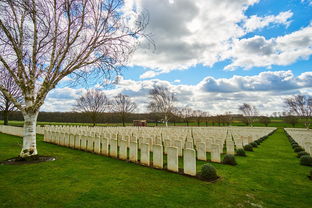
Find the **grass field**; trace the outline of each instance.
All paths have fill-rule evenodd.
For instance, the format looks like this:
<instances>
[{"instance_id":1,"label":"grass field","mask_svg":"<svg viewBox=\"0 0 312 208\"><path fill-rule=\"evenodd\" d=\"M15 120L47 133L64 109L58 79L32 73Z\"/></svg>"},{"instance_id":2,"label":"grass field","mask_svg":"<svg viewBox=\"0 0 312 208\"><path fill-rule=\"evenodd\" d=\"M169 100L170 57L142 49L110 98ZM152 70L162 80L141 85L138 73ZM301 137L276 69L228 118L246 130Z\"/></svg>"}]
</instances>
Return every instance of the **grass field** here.
<instances>
[{"instance_id":1,"label":"grass field","mask_svg":"<svg viewBox=\"0 0 312 208\"><path fill-rule=\"evenodd\" d=\"M149 168L111 158L49 144L42 141L42 136L38 136L38 148L40 154L57 157L57 161L28 165L0 165L0 207L41 207L47 208L52 207L131 207L277 207L294 207L307 208L312 206L312 182L307 177L308 173L311 168L299 165L299 160L295 156L283 130L279 129L252 152L248 152L246 158L236 157L238 165L234 167L220 164L213 164L222 178L215 183L209 183L192 178L164 171ZM17 155L21 148L21 138L0 134L0 160L8 159ZM197 162L198 170L206 162Z\"/></svg>"}]
</instances>

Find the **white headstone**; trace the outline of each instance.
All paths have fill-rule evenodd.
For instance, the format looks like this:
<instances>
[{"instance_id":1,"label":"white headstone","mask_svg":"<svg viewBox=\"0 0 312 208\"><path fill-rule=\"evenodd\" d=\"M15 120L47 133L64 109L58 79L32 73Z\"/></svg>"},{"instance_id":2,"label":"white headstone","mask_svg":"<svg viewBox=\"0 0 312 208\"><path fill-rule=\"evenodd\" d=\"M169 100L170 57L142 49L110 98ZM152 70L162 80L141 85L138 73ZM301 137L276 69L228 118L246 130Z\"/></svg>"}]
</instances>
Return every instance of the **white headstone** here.
<instances>
[{"instance_id":1,"label":"white headstone","mask_svg":"<svg viewBox=\"0 0 312 208\"><path fill-rule=\"evenodd\" d=\"M93 152L93 144L94 138L90 136L88 136L87 141L87 151L92 152Z\"/></svg>"},{"instance_id":2,"label":"white headstone","mask_svg":"<svg viewBox=\"0 0 312 208\"><path fill-rule=\"evenodd\" d=\"M138 143L136 142L130 142L129 153L129 157L130 161L135 162L137 162L138 158Z\"/></svg>"},{"instance_id":3,"label":"white headstone","mask_svg":"<svg viewBox=\"0 0 312 208\"><path fill-rule=\"evenodd\" d=\"M220 149L218 144L212 144L211 159L212 162L215 162L220 163L221 162Z\"/></svg>"},{"instance_id":4,"label":"white headstone","mask_svg":"<svg viewBox=\"0 0 312 208\"><path fill-rule=\"evenodd\" d=\"M112 157L118 158L117 157L118 151L117 140L118 139L110 139L110 151L109 155Z\"/></svg>"},{"instance_id":5,"label":"white headstone","mask_svg":"<svg viewBox=\"0 0 312 208\"><path fill-rule=\"evenodd\" d=\"M101 145L102 143L101 148L101 154L107 156L109 155L109 143L107 138L102 137L101 140Z\"/></svg>"},{"instance_id":6,"label":"white headstone","mask_svg":"<svg viewBox=\"0 0 312 208\"><path fill-rule=\"evenodd\" d=\"M171 140L169 139L164 139L164 154L167 154L167 147L171 146Z\"/></svg>"},{"instance_id":7,"label":"white headstone","mask_svg":"<svg viewBox=\"0 0 312 208\"><path fill-rule=\"evenodd\" d=\"M80 148L82 150L86 150L87 140L87 136L83 135L82 135L81 139L81 143Z\"/></svg>"},{"instance_id":8,"label":"white headstone","mask_svg":"<svg viewBox=\"0 0 312 208\"><path fill-rule=\"evenodd\" d=\"M94 152L98 154L102 153L101 152L101 141L99 135L96 135L94 139Z\"/></svg>"},{"instance_id":9,"label":"white headstone","mask_svg":"<svg viewBox=\"0 0 312 208\"><path fill-rule=\"evenodd\" d=\"M119 143L119 158L123 160L127 160L128 152L127 150L128 142L127 140L120 140Z\"/></svg>"},{"instance_id":10,"label":"white headstone","mask_svg":"<svg viewBox=\"0 0 312 208\"><path fill-rule=\"evenodd\" d=\"M75 136L77 135L71 134L69 136L70 144L68 145L72 148L76 147L75 146Z\"/></svg>"},{"instance_id":11,"label":"white headstone","mask_svg":"<svg viewBox=\"0 0 312 208\"><path fill-rule=\"evenodd\" d=\"M178 140L175 140L174 143L174 145L172 146L177 147L178 151L178 156L182 156L183 155L182 148L182 141Z\"/></svg>"},{"instance_id":12,"label":"white headstone","mask_svg":"<svg viewBox=\"0 0 312 208\"><path fill-rule=\"evenodd\" d=\"M140 162L141 163L148 166L150 165L150 151L149 144L147 143L141 143Z\"/></svg>"},{"instance_id":13,"label":"white headstone","mask_svg":"<svg viewBox=\"0 0 312 208\"><path fill-rule=\"evenodd\" d=\"M212 140L211 139L207 139L205 140L206 148L206 152L211 152L212 146Z\"/></svg>"},{"instance_id":14,"label":"white headstone","mask_svg":"<svg viewBox=\"0 0 312 208\"><path fill-rule=\"evenodd\" d=\"M200 141L197 145L197 156L198 160L202 160L205 161L207 160L206 153L206 147L205 143L201 142Z\"/></svg>"},{"instance_id":15,"label":"white headstone","mask_svg":"<svg viewBox=\"0 0 312 208\"><path fill-rule=\"evenodd\" d=\"M157 168L161 168L162 170L163 166L163 146L158 144L154 144L153 147L153 167Z\"/></svg>"},{"instance_id":16,"label":"white headstone","mask_svg":"<svg viewBox=\"0 0 312 208\"><path fill-rule=\"evenodd\" d=\"M227 154L231 154L234 155L235 153L234 146L234 142L232 141L226 141L226 146Z\"/></svg>"},{"instance_id":17,"label":"white headstone","mask_svg":"<svg viewBox=\"0 0 312 208\"><path fill-rule=\"evenodd\" d=\"M168 150L167 155L167 169L174 172L178 172L178 148L176 147L168 147L167 150Z\"/></svg>"},{"instance_id":18,"label":"white headstone","mask_svg":"<svg viewBox=\"0 0 312 208\"><path fill-rule=\"evenodd\" d=\"M194 147L193 142L189 141L186 141L185 144L185 149L194 149Z\"/></svg>"},{"instance_id":19,"label":"white headstone","mask_svg":"<svg viewBox=\"0 0 312 208\"><path fill-rule=\"evenodd\" d=\"M80 149L80 145L81 135L78 134L77 136L76 134L74 147L76 149Z\"/></svg>"},{"instance_id":20,"label":"white headstone","mask_svg":"<svg viewBox=\"0 0 312 208\"><path fill-rule=\"evenodd\" d=\"M187 148L187 149L184 150L184 158L183 163L184 165L183 170L184 168L184 173L188 175L196 176L196 155L195 150Z\"/></svg>"}]
</instances>

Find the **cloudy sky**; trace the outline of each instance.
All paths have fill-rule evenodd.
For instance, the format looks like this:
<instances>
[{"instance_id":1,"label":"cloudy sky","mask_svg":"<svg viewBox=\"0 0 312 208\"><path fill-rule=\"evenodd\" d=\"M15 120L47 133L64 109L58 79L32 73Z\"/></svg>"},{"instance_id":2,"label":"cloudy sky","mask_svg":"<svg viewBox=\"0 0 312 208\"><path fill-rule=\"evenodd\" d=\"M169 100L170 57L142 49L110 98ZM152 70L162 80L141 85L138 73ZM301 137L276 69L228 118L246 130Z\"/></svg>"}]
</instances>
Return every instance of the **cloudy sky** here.
<instances>
[{"instance_id":1,"label":"cloudy sky","mask_svg":"<svg viewBox=\"0 0 312 208\"><path fill-rule=\"evenodd\" d=\"M283 98L296 94L312 94L312 0L195 0L126 0L124 10L148 11L150 20L146 33L150 33L156 45L155 50L142 44L132 56L127 67L123 70L116 86L104 89L98 84L88 88L102 88L110 98L120 93L131 96L138 105L138 112L146 112L147 99L149 90L155 85L164 85L177 95L178 101L177 105L182 107L186 106L198 110L208 111L212 114L222 113L230 111L236 114L238 106L244 102L255 105L262 114L284 111ZM76 98L86 91L86 86L70 86L65 79L55 90L50 92L41 111L71 111Z\"/></svg>"}]
</instances>

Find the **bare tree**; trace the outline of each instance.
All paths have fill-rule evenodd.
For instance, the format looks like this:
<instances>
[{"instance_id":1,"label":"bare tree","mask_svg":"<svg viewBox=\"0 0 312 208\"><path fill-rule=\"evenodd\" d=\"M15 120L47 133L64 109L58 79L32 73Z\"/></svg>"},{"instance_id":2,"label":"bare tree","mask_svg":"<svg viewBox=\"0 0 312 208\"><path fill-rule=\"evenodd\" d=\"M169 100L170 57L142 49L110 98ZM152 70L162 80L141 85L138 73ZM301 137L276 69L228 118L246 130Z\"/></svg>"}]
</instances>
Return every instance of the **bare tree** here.
<instances>
[{"instance_id":1,"label":"bare tree","mask_svg":"<svg viewBox=\"0 0 312 208\"><path fill-rule=\"evenodd\" d=\"M124 64L139 42L144 36L143 31L147 23L147 18L133 10L132 12L122 12L123 0L117 0L46 0L42 1L36 0L2 0L0 4L0 74L8 72L22 92L24 103L17 101L4 86L0 86L0 90L22 113L24 117L24 129L23 146L20 156L25 157L37 155L36 138L36 122L40 107L42 106L49 91L53 89L65 77L71 75L77 78L86 75L97 74L97 77L117 69Z\"/></svg>"},{"instance_id":2,"label":"bare tree","mask_svg":"<svg viewBox=\"0 0 312 208\"><path fill-rule=\"evenodd\" d=\"M180 120L181 120L180 116L179 109L175 107L175 108L172 109L171 114L170 116L172 121L174 124L175 127L176 125L176 123Z\"/></svg>"},{"instance_id":3,"label":"bare tree","mask_svg":"<svg viewBox=\"0 0 312 208\"><path fill-rule=\"evenodd\" d=\"M232 112L228 111L230 112L226 112L223 116L223 119L226 124L230 126L231 124L232 126L233 118Z\"/></svg>"},{"instance_id":4,"label":"bare tree","mask_svg":"<svg viewBox=\"0 0 312 208\"><path fill-rule=\"evenodd\" d=\"M124 127L125 125L125 120L128 114L134 111L137 107L136 103L132 101L130 97L126 95L118 94L119 95L115 96L112 104L112 108L114 112L118 113L121 118L123 125Z\"/></svg>"},{"instance_id":5,"label":"bare tree","mask_svg":"<svg viewBox=\"0 0 312 208\"><path fill-rule=\"evenodd\" d=\"M292 127L296 127L295 126L298 122L298 117L293 115L289 115L285 116L283 120L284 120L284 122L292 125Z\"/></svg>"},{"instance_id":6,"label":"bare tree","mask_svg":"<svg viewBox=\"0 0 312 208\"><path fill-rule=\"evenodd\" d=\"M312 111L312 97L308 96L298 95L294 95L294 96L290 98L286 98L285 101L286 106L291 113L294 113L299 117L303 119L304 119L304 125L308 130L311 123Z\"/></svg>"},{"instance_id":7,"label":"bare tree","mask_svg":"<svg viewBox=\"0 0 312 208\"><path fill-rule=\"evenodd\" d=\"M187 107L183 108L180 110L180 115L183 120L183 121L187 123L187 126L189 126L189 122L192 116L193 110L191 108Z\"/></svg>"},{"instance_id":8,"label":"bare tree","mask_svg":"<svg viewBox=\"0 0 312 208\"><path fill-rule=\"evenodd\" d=\"M0 86L7 89L10 94L17 100L20 102L22 102L22 97L21 92L19 88L15 83L13 79L10 75L6 74L5 73L5 77L3 74L0 78ZM8 97L6 97L0 90L0 110L2 111L3 115L4 125L8 125L8 120L9 114L10 112L15 110L16 108L14 104L14 103L11 102Z\"/></svg>"},{"instance_id":9,"label":"bare tree","mask_svg":"<svg viewBox=\"0 0 312 208\"><path fill-rule=\"evenodd\" d=\"M78 98L74 107L74 111L80 112L86 114L91 120L93 124L93 126L95 126L97 121L100 114L108 110L110 106L110 103L105 93L99 90L88 90L85 94Z\"/></svg>"},{"instance_id":10,"label":"bare tree","mask_svg":"<svg viewBox=\"0 0 312 208\"><path fill-rule=\"evenodd\" d=\"M260 116L259 118L259 122L263 124L267 127L270 122L271 124L271 119L269 117L265 116Z\"/></svg>"},{"instance_id":11,"label":"bare tree","mask_svg":"<svg viewBox=\"0 0 312 208\"><path fill-rule=\"evenodd\" d=\"M258 112L255 106L249 105L251 104L244 103L243 105L239 106L239 110L242 112L244 116L247 120L250 126L254 126L253 125L254 120L258 114Z\"/></svg>"},{"instance_id":12,"label":"bare tree","mask_svg":"<svg viewBox=\"0 0 312 208\"><path fill-rule=\"evenodd\" d=\"M172 113L174 110L175 106L176 98L173 92L170 92L168 88L163 86L154 86L154 87L149 93L150 102L148 106L148 109L153 112L157 112L163 114L164 118L163 118L166 125L167 126L168 126L168 122L173 114Z\"/></svg>"},{"instance_id":13,"label":"bare tree","mask_svg":"<svg viewBox=\"0 0 312 208\"><path fill-rule=\"evenodd\" d=\"M203 119L203 112L200 110L194 110L192 113L192 117L196 120L197 124L197 126L200 126L200 123Z\"/></svg>"}]
</instances>

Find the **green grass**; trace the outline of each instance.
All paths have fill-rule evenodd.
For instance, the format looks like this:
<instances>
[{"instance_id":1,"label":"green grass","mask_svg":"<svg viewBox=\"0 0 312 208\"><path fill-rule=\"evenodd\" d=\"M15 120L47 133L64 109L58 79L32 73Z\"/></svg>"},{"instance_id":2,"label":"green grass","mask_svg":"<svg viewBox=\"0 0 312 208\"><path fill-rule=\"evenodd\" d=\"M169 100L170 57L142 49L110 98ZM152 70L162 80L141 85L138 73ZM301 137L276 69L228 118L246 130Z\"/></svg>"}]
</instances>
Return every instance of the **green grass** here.
<instances>
[{"instance_id":1,"label":"green grass","mask_svg":"<svg viewBox=\"0 0 312 208\"><path fill-rule=\"evenodd\" d=\"M38 136L38 149L40 154L55 156L57 161L18 166L12 165L0 165L0 207L58 207L148 207L277 207L295 207L306 208L311 207L312 201L311 195L312 183L307 177L311 168L299 165L299 161L292 149L282 129L280 129L271 136L252 152L248 152L246 157L236 157L238 166L231 166L213 163L222 179L215 183L209 183L185 176L145 167L111 158L80 151L45 143L42 140L42 136ZM0 160L16 156L21 148L21 138L0 134ZM197 162L198 170L206 162Z\"/></svg>"}]
</instances>

